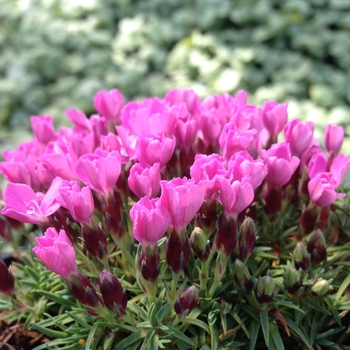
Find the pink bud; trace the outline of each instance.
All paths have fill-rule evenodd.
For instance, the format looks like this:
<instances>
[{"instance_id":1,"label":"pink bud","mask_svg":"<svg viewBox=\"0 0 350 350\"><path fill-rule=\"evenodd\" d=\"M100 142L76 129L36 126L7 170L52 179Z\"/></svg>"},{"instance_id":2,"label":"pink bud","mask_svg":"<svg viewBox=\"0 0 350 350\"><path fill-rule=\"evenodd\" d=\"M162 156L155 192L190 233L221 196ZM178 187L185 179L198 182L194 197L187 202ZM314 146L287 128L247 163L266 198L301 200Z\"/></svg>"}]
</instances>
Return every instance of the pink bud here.
<instances>
[{"instance_id":1,"label":"pink bud","mask_svg":"<svg viewBox=\"0 0 350 350\"><path fill-rule=\"evenodd\" d=\"M172 225L176 230L180 230L188 225L197 213L203 203L204 197L203 193L193 180L188 180L186 178L175 178L170 181L160 181L162 193L160 199L160 205L168 210L172 219Z\"/></svg>"},{"instance_id":2,"label":"pink bud","mask_svg":"<svg viewBox=\"0 0 350 350\"><path fill-rule=\"evenodd\" d=\"M169 138L164 136L164 134L157 135L153 134L145 134L138 137L135 148L137 158L141 164L147 164L149 167L156 163L160 163L161 168L166 165L166 164L171 158L175 149L176 141L175 137Z\"/></svg>"},{"instance_id":3,"label":"pink bud","mask_svg":"<svg viewBox=\"0 0 350 350\"><path fill-rule=\"evenodd\" d=\"M79 184L75 181L64 181L59 191L62 198L57 198L62 206L68 209L74 220L79 222L88 224L92 217L94 210L94 204L92 194L90 188L86 187L80 188Z\"/></svg>"},{"instance_id":4,"label":"pink bud","mask_svg":"<svg viewBox=\"0 0 350 350\"><path fill-rule=\"evenodd\" d=\"M98 149L92 154L86 154L80 157L76 165L76 173L81 181L97 192L106 195L112 191L118 180L121 170L121 157L118 151L109 152Z\"/></svg>"},{"instance_id":5,"label":"pink bud","mask_svg":"<svg viewBox=\"0 0 350 350\"><path fill-rule=\"evenodd\" d=\"M168 228L171 222L171 217L168 211L163 207L159 205L159 199L157 198L151 200L147 197L143 197L140 201L135 204L130 211L130 217L134 224L133 228L133 232L135 239L139 242L143 244L155 245L158 241L164 234Z\"/></svg>"},{"instance_id":6,"label":"pink bud","mask_svg":"<svg viewBox=\"0 0 350 350\"><path fill-rule=\"evenodd\" d=\"M244 176L241 181L236 180L231 183L229 179L223 178L219 178L220 188L220 200L226 213L234 218L236 216L245 209L251 204L254 198L254 191L252 186L249 181L250 180L249 176Z\"/></svg>"},{"instance_id":7,"label":"pink bud","mask_svg":"<svg viewBox=\"0 0 350 350\"><path fill-rule=\"evenodd\" d=\"M312 156L308 164L308 175L310 179L314 178L317 174L326 172L327 170L327 158L323 153L319 152Z\"/></svg>"},{"instance_id":8,"label":"pink bud","mask_svg":"<svg viewBox=\"0 0 350 350\"><path fill-rule=\"evenodd\" d=\"M333 125L327 124L325 130L324 138L325 146L328 152L330 153L332 152L336 156L339 152L341 148L343 142L344 136L344 127L342 126Z\"/></svg>"},{"instance_id":9,"label":"pink bud","mask_svg":"<svg viewBox=\"0 0 350 350\"><path fill-rule=\"evenodd\" d=\"M334 190L338 187L338 184L334 177L332 173L319 173L312 179L310 181L308 185L308 190L311 201L315 204L323 208L333 203L336 199L344 197L346 194L338 193Z\"/></svg>"},{"instance_id":10,"label":"pink bud","mask_svg":"<svg viewBox=\"0 0 350 350\"><path fill-rule=\"evenodd\" d=\"M64 278L69 278L73 274L77 274L77 270L75 252L69 239L64 230L60 230L58 234L55 228L49 227L45 232L43 237L37 237L36 239L38 246L34 247L33 251L46 267L58 274Z\"/></svg>"},{"instance_id":11,"label":"pink bud","mask_svg":"<svg viewBox=\"0 0 350 350\"><path fill-rule=\"evenodd\" d=\"M350 159L349 157L342 154L340 154L334 158L332 162L332 164L330 168L330 172L333 174L336 181L339 186L342 182L348 171L350 167Z\"/></svg>"},{"instance_id":12,"label":"pink bud","mask_svg":"<svg viewBox=\"0 0 350 350\"><path fill-rule=\"evenodd\" d=\"M94 105L99 114L105 117L109 121L116 123L120 120L120 112L123 106L124 102L124 97L117 89L113 89L109 91L104 90L97 92L94 98Z\"/></svg>"},{"instance_id":13,"label":"pink bud","mask_svg":"<svg viewBox=\"0 0 350 350\"><path fill-rule=\"evenodd\" d=\"M291 177L299 165L300 161L297 157L291 155L290 147L288 143L283 142L276 144L272 145L270 149L261 151L261 156L265 162L268 168L268 173L266 177L266 182L276 187L280 187L286 184L291 178Z\"/></svg>"},{"instance_id":14,"label":"pink bud","mask_svg":"<svg viewBox=\"0 0 350 350\"><path fill-rule=\"evenodd\" d=\"M288 105L287 103L279 104L275 101L268 101L264 103L262 117L263 123L265 127L268 131L270 135L274 137L278 135L282 131L288 120L288 116L287 111Z\"/></svg>"},{"instance_id":15,"label":"pink bud","mask_svg":"<svg viewBox=\"0 0 350 350\"><path fill-rule=\"evenodd\" d=\"M157 196L160 190L160 179L161 181L160 167L159 163L155 163L154 165L150 167L141 165L140 163L137 163L132 166L128 179L128 184L133 193L140 198L146 196L150 198L153 198Z\"/></svg>"},{"instance_id":16,"label":"pink bud","mask_svg":"<svg viewBox=\"0 0 350 350\"><path fill-rule=\"evenodd\" d=\"M248 150L250 147L257 133L255 129L249 130L244 131L239 129L232 123L227 123L224 127L220 136L219 141L220 147L222 151L222 154L224 158L228 159L232 156L237 152L244 150Z\"/></svg>"},{"instance_id":17,"label":"pink bud","mask_svg":"<svg viewBox=\"0 0 350 350\"><path fill-rule=\"evenodd\" d=\"M313 140L313 136L314 126L313 122L302 122L298 119L294 119L284 126L284 133L286 141L290 144L290 148L293 156L301 157L302 153L312 144Z\"/></svg>"},{"instance_id":18,"label":"pink bud","mask_svg":"<svg viewBox=\"0 0 350 350\"><path fill-rule=\"evenodd\" d=\"M52 116L45 116L47 115L39 117L37 116L32 116L30 119L33 132L37 140L46 145L47 144L51 141L52 141L56 140L57 136L54 129L53 120Z\"/></svg>"}]
</instances>

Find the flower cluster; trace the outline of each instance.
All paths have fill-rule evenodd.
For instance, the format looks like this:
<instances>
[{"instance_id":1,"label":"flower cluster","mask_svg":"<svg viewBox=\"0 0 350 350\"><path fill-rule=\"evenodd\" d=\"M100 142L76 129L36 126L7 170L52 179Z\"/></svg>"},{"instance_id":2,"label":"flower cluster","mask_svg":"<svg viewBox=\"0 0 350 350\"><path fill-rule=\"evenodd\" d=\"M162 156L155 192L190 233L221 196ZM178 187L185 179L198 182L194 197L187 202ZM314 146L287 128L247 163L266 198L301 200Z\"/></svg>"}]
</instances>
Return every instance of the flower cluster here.
<instances>
[{"instance_id":1,"label":"flower cluster","mask_svg":"<svg viewBox=\"0 0 350 350\"><path fill-rule=\"evenodd\" d=\"M336 200L346 195L338 190L350 166L350 158L340 153L344 132L341 126L327 125L324 137L325 152L314 136L314 124L296 119L288 122L287 105L268 100L263 107L247 104L247 92L239 91L235 97L227 94L210 96L201 101L194 91L176 89L168 92L164 98L150 98L143 101L125 103L119 90L99 91L94 100L97 113L89 117L74 108L65 111L74 126L56 131L51 116L31 117L34 140L20 144L17 150L4 152L4 162L0 164L0 171L9 182L4 192L4 206L0 212L4 225L13 230L25 223L36 224L44 234L36 238L37 245L32 250L46 267L63 278L71 294L91 312L99 316L106 307L127 323L133 308L128 306L136 287L147 297L146 307L149 313L161 294L172 309L161 314L171 318L176 314L180 323L195 309L206 310L199 300L214 300L221 292L225 281L228 290L241 290L250 307L261 312L276 299L277 292L271 272L279 259L285 262L284 283L289 294L297 295L306 281L306 273L311 267L318 268L327 259L325 233L330 224L330 208ZM273 251L271 262L257 271L252 270L256 245L260 242ZM14 286L13 275L4 267L0 267L6 276L0 291L11 296ZM311 277L310 296L324 295L317 275ZM287 241L293 257L283 253ZM95 273L85 273L93 263ZM162 295L163 283L167 286L166 296Z\"/></svg>"}]
</instances>

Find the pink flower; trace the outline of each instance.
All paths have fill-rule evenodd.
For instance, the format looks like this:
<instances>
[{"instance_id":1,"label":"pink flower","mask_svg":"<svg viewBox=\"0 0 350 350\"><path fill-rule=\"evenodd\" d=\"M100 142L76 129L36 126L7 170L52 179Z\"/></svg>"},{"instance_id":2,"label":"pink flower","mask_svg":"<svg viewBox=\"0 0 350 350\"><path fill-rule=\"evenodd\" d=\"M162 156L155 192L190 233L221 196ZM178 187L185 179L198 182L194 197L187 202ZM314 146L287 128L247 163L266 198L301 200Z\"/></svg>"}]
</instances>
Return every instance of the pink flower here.
<instances>
[{"instance_id":1,"label":"pink flower","mask_svg":"<svg viewBox=\"0 0 350 350\"><path fill-rule=\"evenodd\" d=\"M333 203L336 199L341 198L346 195L342 193L338 193L334 190L339 186L337 182L332 173L318 173L314 178L309 181L308 186L308 190L311 201L315 204L323 208L328 206Z\"/></svg>"},{"instance_id":2,"label":"pink flower","mask_svg":"<svg viewBox=\"0 0 350 350\"><path fill-rule=\"evenodd\" d=\"M249 181L255 190L262 182L267 174L267 167L261 159L254 160L247 151L241 151L234 154L230 159L228 165L228 172L227 176L231 181L236 180L241 181L243 177L248 176L250 177Z\"/></svg>"},{"instance_id":3,"label":"pink flower","mask_svg":"<svg viewBox=\"0 0 350 350\"><path fill-rule=\"evenodd\" d=\"M143 244L155 245L158 241L164 234L168 228L171 222L171 217L168 211L164 207L160 205L158 198L150 199L147 197L143 197L140 201L135 204L130 211L130 217L134 224L133 228L133 232L135 239L139 242Z\"/></svg>"},{"instance_id":4,"label":"pink flower","mask_svg":"<svg viewBox=\"0 0 350 350\"><path fill-rule=\"evenodd\" d=\"M108 152L115 151L119 151L121 150L121 146L118 138L116 134L110 132L106 135L101 135L100 138L100 144L102 149L108 151Z\"/></svg>"},{"instance_id":5,"label":"pink flower","mask_svg":"<svg viewBox=\"0 0 350 350\"><path fill-rule=\"evenodd\" d=\"M45 232L43 237L37 237L36 239L38 246L34 247L33 251L38 258L42 261L45 266L55 273L64 278L68 278L72 275L76 275L78 272L76 262L76 258L74 249L65 231L62 230L58 233L55 228L50 227Z\"/></svg>"},{"instance_id":6,"label":"pink flower","mask_svg":"<svg viewBox=\"0 0 350 350\"><path fill-rule=\"evenodd\" d=\"M197 213L203 203L204 197L203 193L193 180L188 180L186 178L175 178L169 181L160 181L162 193L160 199L160 205L165 208L170 212L173 227L178 231L187 226Z\"/></svg>"},{"instance_id":7,"label":"pink flower","mask_svg":"<svg viewBox=\"0 0 350 350\"><path fill-rule=\"evenodd\" d=\"M118 180L121 170L121 157L118 151L109 152L98 149L92 154L86 154L80 157L76 165L76 172L80 180L98 193L106 195L112 191Z\"/></svg>"},{"instance_id":8,"label":"pink flower","mask_svg":"<svg viewBox=\"0 0 350 350\"><path fill-rule=\"evenodd\" d=\"M32 116L30 119L33 132L37 140L44 144L48 144L50 141L54 141L57 137L57 136L54 129L53 120L52 116L45 116L47 115L39 117L37 116Z\"/></svg>"},{"instance_id":9,"label":"pink flower","mask_svg":"<svg viewBox=\"0 0 350 350\"><path fill-rule=\"evenodd\" d=\"M252 143L256 134L256 130L249 130L243 131L239 129L232 123L228 123L224 127L219 139L220 149L221 147L223 157L226 159L230 159L231 156L237 152L244 150L248 150Z\"/></svg>"},{"instance_id":10,"label":"pink flower","mask_svg":"<svg viewBox=\"0 0 350 350\"><path fill-rule=\"evenodd\" d=\"M120 113L124 103L124 97L117 89L113 89L109 91L104 90L97 92L94 98L94 105L99 114L105 117L107 121L112 121L110 122L117 123L120 119Z\"/></svg>"},{"instance_id":11,"label":"pink flower","mask_svg":"<svg viewBox=\"0 0 350 350\"><path fill-rule=\"evenodd\" d=\"M342 182L348 171L350 167L350 158L342 154L339 154L339 155L335 157L330 168L330 171L333 175L338 185L340 185Z\"/></svg>"},{"instance_id":12,"label":"pink flower","mask_svg":"<svg viewBox=\"0 0 350 350\"><path fill-rule=\"evenodd\" d=\"M160 169L159 163L155 163L154 165L150 167L139 164L141 163L137 163L132 166L128 179L128 184L133 193L140 198L146 196L149 198L153 198L157 196L160 190L160 182L161 178Z\"/></svg>"},{"instance_id":13,"label":"pink flower","mask_svg":"<svg viewBox=\"0 0 350 350\"><path fill-rule=\"evenodd\" d=\"M225 211L229 215L233 217L237 216L241 212L249 206L252 202L254 198L254 191L252 186L249 181L250 180L249 176L244 176L241 181L236 180L231 183L229 179L223 178L219 178L220 186L220 200Z\"/></svg>"},{"instance_id":14,"label":"pink flower","mask_svg":"<svg viewBox=\"0 0 350 350\"><path fill-rule=\"evenodd\" d=\"M344 128L343 126L339 126L327 124L325 130L324 140L326 149L330 154L331 152L335 155L336 155L338 154L341 148L343 142L344 136Z\"/></svg>"},{"instance_id":15,"label":"pink flower","mask_svg":"<svg viewBox=\"0 0 350 350\"><path fill-rule=\"evenodd\" d=\"M67 110L66 109L65 113L68 118L76 127L79 131L85 132L89 132L92 130L90 122L85 113L81 111L74 108L71 108Z\"/></svg>"},{"instance_id":16,"label":"pink flower","mask_svg":"<svg viewBox=\"0 0 350 350\"><path fill-rule=\"evenodd\" d=\"M160 168L164 167L171 158L175 148L176 142L175 137L169 138L164 136L164 134L157 135L153 134L145 134L138 137L135 149L137 158L141 164L145 164L151 166L156 163L160 163Z\"/></svg>"},{"instance_id":17,"label":"pink flower","mask_svg":"<svg viewBox=\"0 0 350 350\"><path fill-rule=\"evenodd\" d=\"M191 177L203 192L206 199L209 199L214 196L218 193L219 187L218 176L225 176L226 172L225 166L226 160L217 154L212 154L208 156L207 155L197 154L194 162L190 169Z\"/></svg>"},{"instance_id":18,"label":"pink flower","mask_svg":"<svg viewBox=\"0 0 350 350\"><path fill-rule=\"evenodd\" d=\"M308 164L308 175L310 179L314 178L317 174L326 172L327 170L327 158L322 152L318 152L312 156Z\"/></svg>"},{"instance_id":19,"label":"pink flower","mask_svg":"<svg viewBox=\"0 0 350 350\"><path fill-rule=\"evenodd\" d=\"M48 191L42 199L41 202L39 198L28 185L22 184L9 183L4 193L4 197L6 205L0 212L3 215L25 223L35 223L41 225L45 225L48 221L47 217L55 213L59 209L60 205L56 199L57 194L63 180L57 177L52 183L52 184Z\"/></svg>"},{"instance_id":20,"label":"pink flower","mask_svg":"<svg viewBox=\"0 0 350 350\"><path fill-rule=\"evenodd\" d=\"M176 88L178 89L174 89L167 92L165 98L165 102L169 104L170 105L185 104L186 108L190 114L195 115L198 111L200 104L200 99L198 95L191 89L180 89Z\"/></svg>"},{"instance_id":21,"label":"pink flower","mask_svg":"<svg viewBox=\"0 0 350 350\"><path fill-rule=\"evenodd\" d=\"M189 114L186 115L178 118L177 121L174 133L177 141L178 145L181 145L182 148L187 149L191 148L193 145L197 136L198 130L199 130L199 126L197 120Z\"/></svg>"},{"instance_id":22,"label":"pink flower","mask_svg":"<svg viewBox=\"0 0 350 350\"><path fill-rule=\"evenodd\" d=\"M93 214L94 210L94 204L92 194L90 188L86 187L80 188L79 184L75 181L64 181L61 186L59 190L61 197L57 199L63 207L67 208L72 216L74 220L83 223L89 224Z\"/></svg>"},{"instance_id":23,"label":"pink flower","mask_svg":"<svg viewBox=\"0 0 350 350\"><path fill-rule=\"evenodd\" d=\"M299 165L300 161L297 157L291 155L290 146L288 143L283 142L276 144L272 145L270 149L261 151L261 156L265 162L268 168L268 173L266 177L266 182L275 187L280 187L286 184L291 178L291 177Z\"/></svg>"},{"instance_id":24,"label":"pink flower","mask_svg":"<svg viewBox=\"0 0 350 350\"><path fill-rule=\"evenodd\" d=\"M298 119L294 119L284 126L284 133L286 141L290 144L291 153L295 156L300 157L304 151L306 151L313 141L313 136L314 126L313 122L302 122Z\"/></svg>"},{"instance_id":25,"label":"pink flower","mask_svg":"<svg viewBox=\"0 0 350 350\"><path fill-rule=\"evenodd\" d=\"M283 129L287 122L288 118L287 110L288 106L288 103L279 104L275 101L268 101L264 103L262 117L263 123L265 127L268 131L271 136L276 137Z\"/></svg>"}]
</instances>

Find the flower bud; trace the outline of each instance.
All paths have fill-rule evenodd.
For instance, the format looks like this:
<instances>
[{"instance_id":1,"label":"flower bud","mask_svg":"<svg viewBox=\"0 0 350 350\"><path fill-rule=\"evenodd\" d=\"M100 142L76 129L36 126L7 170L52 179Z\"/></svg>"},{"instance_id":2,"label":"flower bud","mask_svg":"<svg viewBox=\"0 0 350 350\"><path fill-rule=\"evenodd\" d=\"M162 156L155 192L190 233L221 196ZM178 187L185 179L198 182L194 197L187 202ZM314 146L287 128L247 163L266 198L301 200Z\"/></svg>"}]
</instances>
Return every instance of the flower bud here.
<instances>
[{"instance_id":1,"label":"flower bud","mask_svg":"<svg viewBox=\"0 0 350 350\"><path fill-rule=\"evenodd\" d=\"M3 260L0 260L0 277L1 275L0 282L0 292L6 295L11 296L13 293L15 281L13 276L9 270L7 266Z\"/></svg>"},{"instance_id":2,"label":"flower bud","mask_svg":"<svg viewBox=\"0 0 350 350\"><path fill-rule=\"evenodd\" d=\"M105 304L108 308L116 313L120 317L126 314L127 297L123 290L123 289L118 279L111 273L105 270L103 270L100 275L99 282L100 290Z\"/></svg>"},{"instance_id":3,"label":"flower bud","mask_svg":"<svg viewBox=\"0 0 350 350\"><path fill-rule=\"evenodd\" d=\"M308 234L312 232L315 228L318 220L319 214L319 208L316 206L312 206L305 209L302 214L299 221L300 226L304 229L304 233Z\"/></svg>"},{"instance_id":4,"label":"flower bud","mask_svg":"<svg viewBox=\"0 0 350 350\"><path fill-rule=\"evenodd\" d=\"M298 242L294 250L293 255L293 260L295 268L298 270L301 268L302 270L306 271L309 269L310 265L310 256L302 242Z\"/></svg>"},{"instance_id":5,"label":"flower bud","mask_svg":"<svg viewBox=\"0 0 350 350\"><path fill-rule=\"evenodd\" d=\"M78 275L71 275L69 280L65 280L69 291L78 301L85 305L92 307L96 307L100 303L102 303L102 301L96 292L94 288L89 280L86 276Z\"/></svg>"},{"instance_id":6,"label":"flower bud","mask_svg":"<svg viewBox=\"0 0 350 350\"><path fill-rule=\"evenodd\" d=\"M255 246L256 238L256 231L254 222L252 218L248 217L246 217L240 227L240 233L241 233L239 237L238 242L239 257L241 261L245 262L253 251Z\"/></svg>"},{"instance_id":7,"label":"flower bud","mask_svg":"<svg viewBox=\"0 0 350 350\"><path fill-rule=\"evenodd\" d=\"M142 249L140 255L139 261L138 262L142 277L146 280L153 283L157 281L159 275L160 267L160 261L159 250L158 245L142 245Z\"/></svg>"},{"instance_id":8,"label":"flower bud","mask_svg":"<svg viewBox=\"0 0 350 350\"><path fill-rule=\"evenodd\" d=\"M113 193L109 195L106 202L106 206L103 211L103 214L105 219L106 225L111 235L115 235L119 238L123 238L122 237L124 233L123 220L123 205L121 195L118 189L114 188Z\"/></svg>"},{"instance_id":9,"label":"flower bud","mask_svg":"<svg viewBox=\"0 0 350 350\"><path fill-rule=\"evenodd\" d=\"M179 318L185 317L186 316L197 306L199 298L199 292L197 288L193 285L192 286L186 289L182 292L177 300L174 305L174 309Z\"/></svg>"},{"instance_id":10,"label":"flower bud","mask_svg":"<svg viewBox=\"0 0 350 350\"><path fill-rule=\"evenodd\" d=\"M198 227L195 227L195 228L191 234L190 239L190 243L193 250L200 260L204 262L208 259L210 252L210 244L203 230Z\"/></svg>"},{"instance_id":11,"label":"flower bud","mask_svg":"<svg viewBox=\"0 0 350 350\"><path fill-rule=\"evenodd\" d=\"M307 250L310 254L311 258L311 262L315 264L319 264L325 260L326 256L326 242L323 234L321 230L317 229L311 236L310 239L307 244Z\"/></svg>"},{"instance_id":12,"label":"flower bud","mask_svg":"<svg viewBox=\"0 0 350 350\"><path fill-rule=\"evenodd\" d=\"M325 296L332 288L330 284L331 280L329 281L321 278L319 279L314 281L314 282L311 288L311 294L314 296Z\"/></svg>"},{"instance_id":13,"label":"flower bud","mask_svg":"<svg viewBox=\"0 0 350 350\"><path fill-rule=\"evenodd\" d=\"M237 240L237 229L235 220L230 216L223 213L219 220L217 233L215 239L216 246L218 250L223 252L227 257L232 253L236 246Z\"/></svg>"},{"instance_id":14,"label":"flower bud","mask_svg":"<svg viewBox=\"0 0 350 350\"><path fill-rule=\"evenodd\" d=\"M167 242L166 249L166 260L170 268L174 273L178 273L184 270L189 258L190 248L189 240L186 232L184 231L177 233L174 228L171 232Z\"/></svg>"},{"instance_id":15,"label":"flower bud","mask_svg":"<svg viewBox=\"0 0 350 350\"><path fill-rule=\"evenodd\" d=\"M247 268L244 263L237 259L236 258L234 269L234 280L238 286L245 289L248 293L252 291L254 284L253 280Z\"/></svg>"},{"instance_id":16,"label":"flower bud","mask_svg":"<svg viewBox=\"0 0 350 350\"><path fill-rule=\"evenodd\" d=\"M283 275L284 279L284 284L290 294L294 294L301 288L302 284L302 279L300 273L292 266L288 266L285 270Z\"/></svg>"},{"instance_id":17,"label":"flower bud","mask_svg":"<svg viewBox=\"0 0 350 350\"><path fill-rule=\"evenodd\" d=\"M274 294L274 283L272 277L267 275L268 276L259 277L259 279L256 288L256 298L258 302L262 304L265 303L271 302L273 298Z\"/></svg>"},{"instance_id":18,"label":"flower bud","mask_svg":"<svg viewBox=\"0 0 350 350\"><path fill-rule=\"evenodd\" d=\"M81 230L86 249L90 253L94 256L100 258L98 259L102 259L106 252L107 245L107 241L104 233L97 223L93 223L94 227L86 226L88 225L83 225Z\"/></svg>"}]
</instances>

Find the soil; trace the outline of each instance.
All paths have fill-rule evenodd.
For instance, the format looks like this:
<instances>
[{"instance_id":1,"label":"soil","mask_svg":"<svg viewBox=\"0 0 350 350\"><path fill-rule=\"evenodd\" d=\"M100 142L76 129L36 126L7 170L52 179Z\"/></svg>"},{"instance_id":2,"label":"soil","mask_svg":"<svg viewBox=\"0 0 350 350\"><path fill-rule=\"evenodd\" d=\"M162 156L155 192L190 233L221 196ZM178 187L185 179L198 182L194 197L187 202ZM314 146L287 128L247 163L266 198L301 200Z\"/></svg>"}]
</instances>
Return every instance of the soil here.
<instances>
[{"instance_id":1,"label":"soil","mask_svg":"<svg viewBox=\"0 0 350 350\"><path fill-rule=\"evenodd\" d=\"M6 322L2 321L0 323L0 350L32 350L34 347L49 341L50 339L44 335L37 331L23 330L23 324L8 325Z\"/></svg>"}]
</instances>

